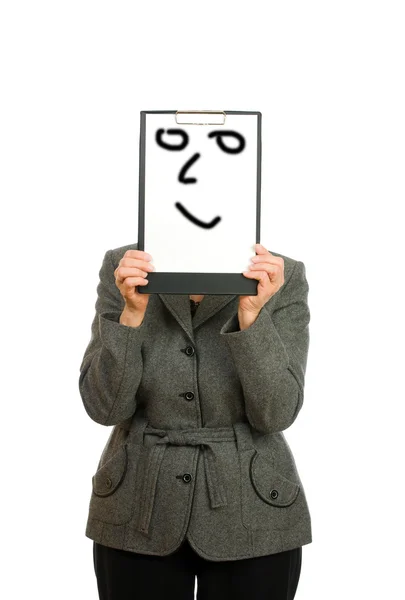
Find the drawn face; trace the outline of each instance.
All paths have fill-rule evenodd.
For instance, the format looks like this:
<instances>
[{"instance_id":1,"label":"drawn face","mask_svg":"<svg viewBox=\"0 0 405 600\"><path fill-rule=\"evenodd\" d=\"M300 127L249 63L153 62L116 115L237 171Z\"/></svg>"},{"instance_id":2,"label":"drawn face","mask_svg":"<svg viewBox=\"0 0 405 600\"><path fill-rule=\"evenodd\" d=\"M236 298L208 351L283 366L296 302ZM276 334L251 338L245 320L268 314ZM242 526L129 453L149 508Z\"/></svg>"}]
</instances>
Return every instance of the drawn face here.
<instances>
[{"instance_id":1,"label":"drawn face","mask_svg":"<svg viewBox=\"0 0 405 600\"><path fill-rule=\"evenodd\" d=\"M145 130L143 151L140 157L142 216L144 223L143 233L145 248L153 255L155 268L162 272L225 272L246 270L257 230L257 206L259 178L258 173L258 115L227 114L225 125L214 124L200 125L188 123L177 123L173 112L146 112L144 124ZM233 251L226 253L224 264L219 263L218 257L225 247Z\"/></svg>"},{"instance_id":2,"label":"drawn face","mask_svg":"<svg viewBox=\"0 0 405 600\"><path fill-rule=\"evenodd\" d=\"M196 176L191 176L189 172L192 167L193 175L197 174L199 161L204 159L200 152L187 152L190 140L189 135L184 129L178 128L170 128L166 130L163 127L156 130L155 140L158 146L166 151L175 152L182 152L181 166L177 178L180 184L186 185L193 184L198 184L198 180ZM242 153L246 146L246 139L242 134L236 131L220 129L208 132L206 137L215 139L220 151L227 154L234 155ZM176 201L175 206L185 218L195 225L205 229L211 229L217 225L221 220L221 216L218 215L208 221L201 219L189 210L179 201Z\"/></svg>"}]
</instances>

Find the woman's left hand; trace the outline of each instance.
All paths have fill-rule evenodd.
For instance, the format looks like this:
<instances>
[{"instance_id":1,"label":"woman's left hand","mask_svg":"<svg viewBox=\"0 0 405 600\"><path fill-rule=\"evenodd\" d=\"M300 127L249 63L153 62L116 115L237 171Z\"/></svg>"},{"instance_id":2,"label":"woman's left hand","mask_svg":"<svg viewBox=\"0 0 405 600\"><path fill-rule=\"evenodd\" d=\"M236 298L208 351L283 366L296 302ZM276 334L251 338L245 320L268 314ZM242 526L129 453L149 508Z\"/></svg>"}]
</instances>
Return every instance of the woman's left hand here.
<instances>
[{"instance_id":1,"label":"woman's left hand","mask_svg":"<svg viewBox=\"0 0 405 600\"><path fill-rule=\"evenodd\" d=\"M275 256L268 251L260 244L255 244L256 255L251 260L255 263L249 266L250 270L243 272L243 275L251 279L257 279L259 282L257 288L258 294L255 296L240 296L239 301L239 314L242 315L248 314L257 316L264 305L281 287L284 283L284 262L283 258Z\"/></svg>"}]
</instances>

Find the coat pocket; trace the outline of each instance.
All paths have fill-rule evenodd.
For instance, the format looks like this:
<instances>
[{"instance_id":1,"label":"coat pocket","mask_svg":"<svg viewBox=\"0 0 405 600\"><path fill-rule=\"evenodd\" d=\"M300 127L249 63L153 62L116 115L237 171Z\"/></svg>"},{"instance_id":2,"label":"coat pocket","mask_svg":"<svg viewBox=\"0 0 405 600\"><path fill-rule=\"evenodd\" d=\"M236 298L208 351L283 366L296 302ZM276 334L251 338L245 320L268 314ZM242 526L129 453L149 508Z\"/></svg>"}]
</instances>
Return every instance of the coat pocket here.
<instances>
[{"instance_id":1,"label":"coat pocket","mask_svg":"<svg viewBox=\"0 0 405 600\"><path fill-rule=\"evenodd\" d=\"M103 497L109 496L115 492L124 479L126 474L128 463L128 447L125 443L102 467L98 469L96 473L92 478L92 483L93 491L96 496Z\"/></svg>"},{"instance_id":2,"label":"coat pocket","mask_svg":"<svg viewBox=\"0 0 405 600\"><path fill-rule=\"evenodd\" d=\"M242 507L242 517L245 526L252 529L258 528L279 529L288 529L293 527L302 516L301 487L299 480L293 480L274 468L273 453L255 449L242 452L240 456L241 471Z\"/></svg>"},{"instance_id":3,"label":"coat pocket","mask_svg":"<svg viewBox=\"0 0 405 600\"><path fill-rule=\"evenodd\" d=\"M89 517L103 522L117 525L126 523L131 519L135 503L139 501L139 493L137 482L137 476L139 468L139 462L142 457L142 445L125 443L116 449L110 457L97 470L92 479L92 491L89 508Z\"/></svg>"},{"instance_id":4,"label":"coat pocket","mask_svg":"<svg viewBox=\"0 0 405 600\"><path fill-rule=\"evenodd\" d=\"M275 470L272 464L264 455L256 451L251 460L250 465L250 477L257 495L265 502L276 507L287 507L294 503L300 490L299 484L283 476L282 474Z\"/></svg>"}]
</instances>

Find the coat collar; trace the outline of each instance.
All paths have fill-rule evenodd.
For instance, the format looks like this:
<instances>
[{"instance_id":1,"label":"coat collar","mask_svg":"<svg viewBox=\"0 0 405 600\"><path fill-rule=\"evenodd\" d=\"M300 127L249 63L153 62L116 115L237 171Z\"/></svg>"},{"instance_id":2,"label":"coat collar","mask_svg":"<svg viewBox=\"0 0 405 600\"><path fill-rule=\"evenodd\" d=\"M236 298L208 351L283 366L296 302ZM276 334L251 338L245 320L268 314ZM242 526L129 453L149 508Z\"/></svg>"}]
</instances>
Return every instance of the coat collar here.
<instances>
[{"instance_id":1,"label":"coat collar","mask_svg":"<svg viewBox=\"0 0 405 600\"><path fill-rule=\"evenodd\" d=\"M165 294L157 293L161 300L165 305L187 334L190 339L194 342L194 331L200 326L224 307L235 298L240 296L237 294L205 295L202 301L198 307L193 319L191 315L189 294ZM272 254L286 258L283 254L270 250Z\"/></svg>"},{"instance_id":2,"label":"coat collar","mask_svg":"<svg viewBox=\"0 0 405 600\"><path fill-rule=\"evenodd\" d=\"M194 331L231 301L239 295L235 294L205 295L203 299L199 305L193 319L191 315L189 295L181 294L165 294L157 293L159 297L193 342L194 342Z\"/></svg>"}]
</instances>

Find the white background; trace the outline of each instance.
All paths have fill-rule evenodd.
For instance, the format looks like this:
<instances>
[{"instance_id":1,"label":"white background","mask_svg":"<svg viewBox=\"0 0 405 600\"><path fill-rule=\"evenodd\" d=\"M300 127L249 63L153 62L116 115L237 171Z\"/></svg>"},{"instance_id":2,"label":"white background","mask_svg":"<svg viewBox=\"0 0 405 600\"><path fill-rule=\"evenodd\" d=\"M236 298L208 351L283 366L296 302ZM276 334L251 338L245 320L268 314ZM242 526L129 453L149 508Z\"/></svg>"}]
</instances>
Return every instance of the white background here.
<instances>
[{"instance_id":1,"label":"white background","mask_svg":"<svg viewBox=\"0 0 405 600\"><path fill-rule=\"evenodd\" d=\"M79 365L90 336L99 270L105 250L137 241L139 111L183 108L260 110L263 114L262 244L305 263L310 290L311 338L303 409L286 436L294 453L311 510L314 542L305 546L297 599L319 600L401 598L403 594L404 491L403 476L404 333L404 219L399 215L405 201L404 20L403 2L346 0L277 3L187 2L4 1L0 10L0 141L2 356L2 595L8 600L38 595L43 599L97 598L91 541L84 536L92 474L109 431L88 419L78 392Z\"/></svg>"}]
</instances>

